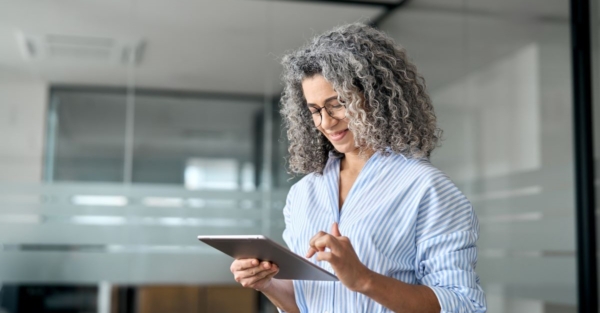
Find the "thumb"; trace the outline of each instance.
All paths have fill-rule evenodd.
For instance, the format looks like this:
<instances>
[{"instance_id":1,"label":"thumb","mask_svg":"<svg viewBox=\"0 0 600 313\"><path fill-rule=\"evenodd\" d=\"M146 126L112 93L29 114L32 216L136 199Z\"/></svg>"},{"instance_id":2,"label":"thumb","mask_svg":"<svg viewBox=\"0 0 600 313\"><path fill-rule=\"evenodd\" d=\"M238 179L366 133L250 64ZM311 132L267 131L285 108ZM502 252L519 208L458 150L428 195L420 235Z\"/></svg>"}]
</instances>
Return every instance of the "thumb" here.
<instances>
[{"instance_id":1,"label":"thumb","mask_svg":"<svg viewBox=\"0 0 600 313\"><path fill-rule=\"evenodd\" d=\"M341 236L341 234L339 230L338 224L334 222L332 225L331 232L332 235L337 237Z\"/></svg>"}]
</instances>

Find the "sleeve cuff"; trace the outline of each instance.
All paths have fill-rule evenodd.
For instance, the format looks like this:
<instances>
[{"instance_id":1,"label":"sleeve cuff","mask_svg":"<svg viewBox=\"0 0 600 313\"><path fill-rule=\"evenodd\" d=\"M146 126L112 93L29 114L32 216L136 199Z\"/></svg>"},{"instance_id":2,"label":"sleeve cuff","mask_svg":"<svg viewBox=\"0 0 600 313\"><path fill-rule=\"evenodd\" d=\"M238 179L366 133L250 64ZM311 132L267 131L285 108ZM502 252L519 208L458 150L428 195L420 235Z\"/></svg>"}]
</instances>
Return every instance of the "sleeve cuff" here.
<instances>
[{"instance_id":1,"label":"sleeve cuff","mask_svg":"<svg viewBox=\"0 0 600 313\"><path fill-rule=\"evenodd\" d=\"M485 313L487 309L483 308L477 309L477 306L473 307L468 307L460 300L458 295L454 292L444 287L423 285L429 287L433 291L437 298L441 309L440 313Z\"/></svg>"},{"instance_id":2,"label":"sleeve cuff","mask_svg":"<svg viewBox=\"0 0 600 313\"><path fill-rule=\"evenodd\" d=\"M451 313L458 312L455 310L456 306L456 295L453 294L453 292L441 287L429 286L425 285L433 291L437 298L441 309L440 313Z\"/></svg>"}]
</instances>

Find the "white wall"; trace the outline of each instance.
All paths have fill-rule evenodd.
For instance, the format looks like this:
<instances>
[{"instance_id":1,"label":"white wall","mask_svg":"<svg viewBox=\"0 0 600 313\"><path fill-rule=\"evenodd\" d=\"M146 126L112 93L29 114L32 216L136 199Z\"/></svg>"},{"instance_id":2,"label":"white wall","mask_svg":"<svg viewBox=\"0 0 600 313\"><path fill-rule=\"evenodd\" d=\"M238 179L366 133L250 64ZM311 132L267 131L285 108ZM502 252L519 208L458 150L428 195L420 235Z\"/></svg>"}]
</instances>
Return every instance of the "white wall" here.
<instances>
[{"instance_id":1,"label":"white wall","mask_svg":"<svg viewBox=\"0 0 600 313\"><path fill-rule=\"evenodd\" d=\"M0 182L18 183L25 182L41 182L42 176L45 132L46 126L45 120L48 97L48 88L46 84L41 82L0 82Z\"/></svg>"},{"instance_id":2,"label":"white wall","mask_svg":"<svg viewBox=\"0 0 600 313\"><path fill-rule=\"evenodd\" d=\"M488 178L537 169L541 166L540 112L539 49L537 45L531 44L516 52L486 67L473 72L442 89L432 93L432 98L437 111L441 128L445 130L445 140L438 152L439 156L433 158L434 162L456 180L467 180L477 178Z\"/></svg>"}]
</instances>

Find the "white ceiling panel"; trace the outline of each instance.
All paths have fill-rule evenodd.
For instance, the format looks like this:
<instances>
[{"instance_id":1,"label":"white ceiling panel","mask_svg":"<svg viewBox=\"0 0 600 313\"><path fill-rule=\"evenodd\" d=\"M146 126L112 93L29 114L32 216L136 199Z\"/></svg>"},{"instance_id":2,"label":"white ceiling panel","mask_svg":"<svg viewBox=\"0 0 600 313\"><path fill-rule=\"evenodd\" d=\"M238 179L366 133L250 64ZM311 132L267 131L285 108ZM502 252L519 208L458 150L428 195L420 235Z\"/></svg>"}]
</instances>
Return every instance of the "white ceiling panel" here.
<instances>
[{"instance_id":1,"label":"white ceiling panel","mask_svg":"<svg viewBox=\"0 0 600 313\"><path fill-rule=\"evenodd\" d=\"M210 1L184 0L107 1L101 0L74 1L60 0L26 1L4 1L0 15L0 79L8 73L18 72L22 75L58 84L73 84L115 86L124 86L128 84L149 88L259 94L279 92L279 59L286 50L297 48L312 36L337 25L358 21L367 22L382 12L382 8L359 5L283 1L229 0ZM116 40L143 39L145 46L140 64L129 69L122 64L102 62L85 62L76 58L68 61L36 60L25 60L17 41L17 32L39 36L58 35L110 38Z\"/></svg>"},{"instance_id":2,"label":"white ceiling panel","mask_svg":"<svg viewBox=\"0 0 600 313\"><path fill-rule=\"evenodd\" d=\"M384 9L375 6L335 4L331 2L280 0L146 0L142 1L106 0L22 0L18 1L0 0L0 80L42 80L54 84L117 86L133 85L148 88L202 91L247 94L277 94L281 89L279 81L281 70L279 60L286 51L297 48L314 35L338 25L358 21L366 22L382 13ZM568 0L493 1L489 0L411 0L386 19L382 27L406 47L433 87L442 85L459 72L466 70L465 62L447 62L448 59L466 60L465 53L469 53L469 66L473 67L508 53L515 48L542 37L551 37L552 32L563 33L568 24ZM74 58L67 62L24 59L16 37L17 32L38 35L62 35L112 38L116 40L144 40L145 46L140 64L130 68L119 63L86 62Z\"/></svg>"}]
</instances>

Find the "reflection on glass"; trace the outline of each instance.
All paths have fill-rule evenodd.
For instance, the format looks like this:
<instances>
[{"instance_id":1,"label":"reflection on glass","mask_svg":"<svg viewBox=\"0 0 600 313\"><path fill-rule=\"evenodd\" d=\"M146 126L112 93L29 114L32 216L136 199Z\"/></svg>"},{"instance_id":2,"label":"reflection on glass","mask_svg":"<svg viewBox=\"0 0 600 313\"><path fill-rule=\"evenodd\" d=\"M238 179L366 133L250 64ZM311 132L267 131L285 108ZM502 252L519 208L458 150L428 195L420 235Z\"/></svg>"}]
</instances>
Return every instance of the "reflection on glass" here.
<instances>
[{"instance_id":1,"label":"reflection on glass","mask_svg":"<svg viewBox=\"0 0 600 313\"><path fill-rule=\"evenodd\" d=\"M576 283L572 146L569 17L568 6L555 2L546 3L542 6L536 1L507 2L465 1L433 1L409 4L385 21L383 25L411 54L428 82L429 89L444 136L441 147L433 154L432 162L451 176L472 202L480 220L479 258L477 270L487 295L489 312L523 313L575 312L577 307Z\"/></svg>"},{"instance_id":2,"label":"reflection on glass","mask_svg":"<svg viewBox=\"0 0 600 313\"><path fill-rule=\"evenodd\" d=\"M277 107L279 67L277 57L316 33L339 24L372 18L385 11L380 7L289 1L231 1L158 1L136 6L130 1L84 1L73 7L70 3L16 1L0 9L0 97L0 281L0 311L41 312L45 309L107 313L112 302L128 308L136 301L132 286L139 286L140 309L156 306L151 300L170 295L191 295L197 310L215 305L219 296L237 291L196 286L200 284L234 284L228 272L229 259L199 245L194 238L200 234L261 234L266 224L272 238L280 237L283 224L281 213L288 188L300 177L290 178L285 169L287 142ZM446 139L431 160L453 178L473 203L481 222L478 271L488 296L489 313L571 313L576 307L572 165L571 98L568 1L539 1L410 0L378 25L408 49L425 77ZM28 57L24 38L61 58ZM265 134L267 118L273 118L272 134ZM131 146L126 145L126 129L133 129ZM127 120L127 103L135 105L131 120ZM250 304L255 305L256 294L249 294ZM121 62L134 55L137 62ZM124 165L131 155L131 166Z\"/></svg>"},{"instance_id":3,"label":"reflection on glass","mask_svg":"<svg viewBox=\"0 0 600 313\"><path fill-rule=\"evenodd\" d=\"M235 190L240 188L239 181L238 163L233 159L213 159L193 158L186 161L185 176L185 187L188 189L214 189Z\"/></svg>"}]
</instances>

